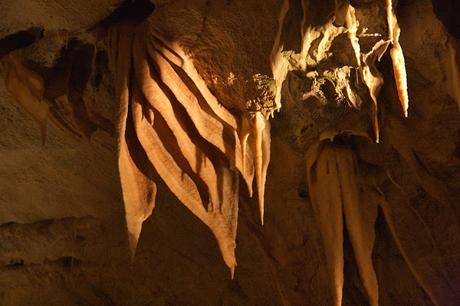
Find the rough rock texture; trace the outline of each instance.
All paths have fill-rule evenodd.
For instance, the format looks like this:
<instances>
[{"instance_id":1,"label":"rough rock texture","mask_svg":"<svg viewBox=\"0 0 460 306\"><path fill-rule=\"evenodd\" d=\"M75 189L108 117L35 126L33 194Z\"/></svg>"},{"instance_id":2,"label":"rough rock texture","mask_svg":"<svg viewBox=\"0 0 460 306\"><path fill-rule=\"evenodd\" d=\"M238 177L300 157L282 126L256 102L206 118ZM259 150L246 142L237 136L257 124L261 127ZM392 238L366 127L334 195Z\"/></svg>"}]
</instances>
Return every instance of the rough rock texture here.
<instances>
[{"instance_id":1,"label":"rough rock texture","mask_svg":"<svg viewBox=\"0 0 460 306\"><path fill-rule=\"evenodd\" d=\"M377 278L380 305L457 305L460 300L460 206L460 116L455 73L459 71L459 41L451 36L436 17L430 0L399 1L397 12L407 70L410 103L408 119L403 117L393 75L391 59L388 52L376 66L385 80L378 101L379 144L373 143L372 101L367 91L354 83L351 87L362 99L360 108L351 107L347 86L352 74L328 75L329 68L356 67L347 34L342 32L331 46L337 56L322 62L310 70L294 65L283 84L280 110L272 120L271 162L268 171L265 196L266 207L264 227L260 225L257 202L242 191L240 195L235 280L230 280L216 241L207 227L178 201L163 183L159 183L154 213L144 223L133 265L128 264L129 255L113 128L117 121L118 107L103 44L84 32L110 13L119 1L24 1L0 2L0 12L7 12L0 22L0 37L35 26L44 28L44 37L17 54L42 76L56 75L52 68L63 54L59 50L72 38L95 47L95 62L87 86L81 90L71 81L64 92L50 91L58 96L53 115L63 118L65 124L50 122L45 143L42 147L40 130L33 118L20 107L1 83L0 92L0 305L332 305L335 297L328 273L327 252L311 200L305 158L306 150L324 134L348 131L332 144L355 154L363 207L378 205L372 261ZM155 1L156 7L151 20L155 27L181 43L194 57L199 73L222 104L238 113L244 111L247 101L257 99L261 93L254 89L253 74L271 75L272 48L282 1ZM334 1L292 1L282 35L285 50L300 53L302 12L308 12L308 24L321 27L334 15ZM358 267L352 238L345 227L343 236L344 264L343 305L367 305L369 301ZM387 34L384 0L352 1L360 26L358 32ZM380 37L359 35L363 54L369 52ZM319 39L313 42L308 60L318 60ZM81 96L88 114L84 122L77 100ZM448 16L445 9L435 6L437 16ZM454 33L452 18L443 23ZM65 66L59 71L79 71ZM299 59L288 52L286 58Z\"/></svg>"},{"instance_id":2,"label":"rough rock texture","mask_svg":"<svg viewBox=\"0 0 460 306\"><path fill-rule=\"evenodd\" d=\"M2 13L2 24L0 32L2 36L33 26L39 26L51 30L63 29L72 32L77 32L84 31L93 26L103 18L112 12L122 1L118 0L97 0L90 3L86 1L68 0L51 0L30 1L26 0L12 1L5 0L0 3L0 10Z\"/></svg>"}]
</instances>

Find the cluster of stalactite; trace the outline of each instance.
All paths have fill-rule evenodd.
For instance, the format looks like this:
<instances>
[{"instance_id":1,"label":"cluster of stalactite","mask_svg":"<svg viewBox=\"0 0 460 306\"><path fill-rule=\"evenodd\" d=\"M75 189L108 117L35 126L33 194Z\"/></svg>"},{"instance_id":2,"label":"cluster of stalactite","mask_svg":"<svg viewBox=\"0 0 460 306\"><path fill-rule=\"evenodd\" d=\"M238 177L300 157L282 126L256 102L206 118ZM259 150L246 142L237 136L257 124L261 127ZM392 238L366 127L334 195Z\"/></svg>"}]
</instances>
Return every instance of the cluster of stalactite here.
<instances>
[{"instance_id":1,"label":"cluster of stalactite","mask_svg":"<svg viewBox=\"0 0 460 306\"><path fill-rule=\"evenodd\" d=\"M156 182L155 175L158 175L183 204L210 228L218 241L224 260L232 273L236 265L235 248L239 192L239 177L243 180L248 192L252 194L253 177L255 177L262 221L265 178L269 160L270 128L266 113L259 111L238 116L225 109L212 94L194 67L193 62L177 44L164 38L161 34L149 27L147 22L139 24L120 24L110 28L107 37L109 62L115 77L116 97L120 101L121 111L119 130L119 164L131 250L135 250L143 222L150 214L155 204Z\"/></svg>"},{"instance_id":2,"label":"cluster of stalactite","mask_svg":"<svg viewBox=\"0 0 460 306\"><path fill-rule=\"evenodd\" d=\"M207 225L215 235L226 263L233 273L236 262L234 253L238 212L239 178L242 178L249 194L252 195L253 178L255 178L261 221L263 225L265 180L270 157L270 124L268 117L281 107L281 86L288 72L294 68L282 56L283 48L281 37L285 17L289 9L289 1L284 1L279 18L279 30L273 46L271 62L275 84L274 91L267 99L274 99L274 108L255 107L237 115L226 109L209 90L194 66L193 62L180 46L149 26L148 22L113 21L105 25L107 32L106 44L110 66L114 75L116 96L120 103L119 140L119 164L131 251L134 253L144 220L150 215L155 205L157 176L161 178L180 201ZM1 65L8 91L39 123L45 140L47 118L75 134L89 137L100 126L91 120L82 96L93 68L95 47L71 40L56 65L45 77L30 69L12 51L2 58ZM377 117L377 98L384 80L373 64L386 50L389 43L393 45L391 51L399 96L406 116L408 105L406 77L402 50L398 40L400 31L391 1L387 1L389 39L378 42L369 54L361 54L356 33L359 25L352 6L346 1L336 1L336 17L321 30L326 32L340 24L345 26L365 83L374 102L374 117L375 141L379 140ZM301 25L303 40L301 52L296 55L304 70L308 67L305 60L313 38L318 36L317 29L305 28L305 19ZM337 209L326 214L332 219L341 219L342 211L340 207L344 205L338 196L335 202ZM348 157L347 162L340 163L341 173L354 173ZM309 186L313 194L324 191L321 186L312 182L309 175ZM319 211L325 206L320 195L311 199ZM370 294L375 301L375 280L368 281ZM329 259L334 271L342 270L335 259ZM328 247L334 246L328 240L327 229L321 226ZM356 186L349 182L351 197L356 196ZM338 273L333 282L337 284L342 276ZM361 232L357 232L355 241L359 241ZM270 105L273 101L263 101L259 103ZM360 259L368 258L357 253ZM307 5L302 2L305 11Z\"/></svg>"},{"instance_id":3,"label":"cluster of stalactite","mask_svg":"<svg viewBox=\"0 0 460 306\"><path fill-rule=\"evenodd\" d=\"M306 153L307 180L312 205L323 240L331 286L333 291L334 305L341 305L344 277L343 234L344 220L353 248L360 275L371 305L378 305L378 284L372 261L372 252L375 238L374 227L377 216L377 205L373 203L362 204L357 161L352 149L345 145L337 144L335 139L343 133L371 139L370 135L359 129L337 130L323 131L318 138L318 142L310 146ZM404 116L408 115L408 99L406 70L402 48L399 42L400 30L391 0L386 1L388 28L388 38L379 40L369 53L362 54L357 32L359 24L354 7L347 1L336 0L335 17L319 31L323 33L323 41L331 40L340 33L337 27L344 26L355 58L356 69L361 80L367 87L373 103L371 110L371 118L375 142L380 142L380 131L378 119L378 97L385 79L376 67L376 62L381 59L391 43L392 47L390 51L397 90ZM320 35L315 27L304 30L303 42L300 61L304 61L311 48L313 40ZM352 89L346 85L346 96L353 107L359 108L361 103L360 98L352 94ZM326 50L321 50L321 42L317 52L322 55L315 58L319 62L328 58ZM308 65L304 62L301 66L305 71ZM326 43L323 48L328 48Z\"/></svg>"},{"instance_id":4,"label":"cluster of stalactite","mask_svg":"<svg viewBox=\"0 0 460 306\"><path fill-rule=\"evenodd\" d=\"M134 254L143 223L151 214L155 206L157 183L161 180L189 210L208 226L216 238L224 260L233 275L236 264L235 254L239 196L242 185L252 197L254 178L262 225L264 217L264 193L267 170L270 158L270 118L281 105L281 87L289 71L297 69L308 70L307 55L312 47L318 48L315 59L318 63L327 59L327 41L346 31L354 55L358 77L367 88L372 102L372 136L358 130L346 130L347 134L380 142L378 115L379 94L384 78L375 66L389 46L397 92L404 116L408 116L409 103L405 62L399 38L401 32L391 0L386 0L388 37L377 42L369 53L362 53L358 34L359 23L354 9L349 2L336 0L335 17L321 27L307 27L307 3L303 0L304 18L301 25L302 47L299 53L289 55L296 60L296 66L284 56L283 43L281 37L285 18L290 8L290 1L285 0L279 15L279 31L275 38L271 58L274 85L273 92L256 102L262 105L238 112L227 110L209 89L195 67L193 60L181 46L149 25L148 19L142 22L118 21L106 26L107 31L105 39L109 62L115 80L115 96L120 105L118 128L119 166L131 252ZM361 199L359 169L356 156L351 148L337 140L344 131L332 130L319 136L306 152L306 170L311 202L323 240L335 305L341 305L344 276L343 239L344 220L354 251L359 271L371 305L378 305L378 285L372 262L372 252L375 236L373 229L377 214L377 206L363 204ZM95 50L90 46L72 41L55 67L46 78L26 66L13 51L1 58L0 68L4 75L7 89L20 105L39 122L44 138L47 118L75 134L89 136L104 125L95 123L85 106L82 95L91 73ZM443 197L442 187L426 176L401 138L404 133L393 121L394 133L389 133L395 147L416 171L428 189L433 191L436 197ZM358 108L360 103L347 84L339 90L344 90L352 106ZM452 69L453 88L460 102L458 69ZM457 55L452 47L450 58L452 66L458 67ZM319 45L311 43L321 36L323 40Z\"/></svg>"}]
</instances>

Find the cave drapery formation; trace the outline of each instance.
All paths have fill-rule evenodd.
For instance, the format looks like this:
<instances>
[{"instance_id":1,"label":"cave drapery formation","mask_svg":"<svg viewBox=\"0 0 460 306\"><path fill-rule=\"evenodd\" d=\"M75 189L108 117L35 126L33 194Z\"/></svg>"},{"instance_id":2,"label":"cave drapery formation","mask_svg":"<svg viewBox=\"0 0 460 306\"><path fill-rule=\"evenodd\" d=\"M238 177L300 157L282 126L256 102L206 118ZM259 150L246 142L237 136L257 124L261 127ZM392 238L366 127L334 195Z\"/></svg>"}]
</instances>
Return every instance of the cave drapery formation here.
<instances>
[{"instance_id":1,"label":"cave drapery formation","mask_svg":"<svg viewBox=\"0 0 460 306\"><path fill-rule=\"evenodd\" d=\"M233 112L229 112L211 92L193 64L193 60L174 38L167 38L167 33L162 33L148 20L137 25L121 24L109 29L107 42L110 65L115 76L116 92L122 110L121 115L119 151L119 165L124 197L131 248L134 253L143 222L151 213L154 206L156 187L153 180L144 172L146 162L151 164L162 179L184 205L209 227L217 239L224 259L232 274L237 263L234 255L238 210L238 176L242 177L249 194L252 194L252 180L255 176L261 223L264 217L264 194L266 174L270 157L270 124L268 120L281 106L280 88L292 66L283 56L282 34L286 15L290 8L289 1L283 1L278 20L278 29L271 55L272 76L254 74L248 86L256 93L256 98L235 102L228 106ZM342 33L346 33L350 41L357 67L344 66L331 73L338 73L353 68L373 93L374 103L374 125L376 139L378 143L377 101L379 89L382 85L372 73L368 64L364 64L368 73L362 74L360 45L356 33L359 25L353 7L348 3L336 3L336 16L321 28L306 27L306 4L302 3L304 22L300 24L302 47L299 54L291 54L291 59L298 59L301 69L305 70L309 68L305 54L312 51L312 40L319 38L326 44ZM394 45L391 51L396 83L404 114L407 116L408 100L405 66L399 39L400 31L391 1L387 1L389 41ZM319 43L314 66L328 60L327 46ZM351 88L347 86L347 99L355 107L362 103ZM367 270L363 270L362 276L367 277L372 247L370 243L365 257L357 250L360 260L367 260ZM372 287L368 289L374 305L378 303L375 275ZM341 28L334 25L339 14L345 15L345 27ZM145 152L144 160L134 160L133 152ZM382 57L385 50L380 50L385 41L379 41L376 48ZM133 137L138 139L140 148L133 147ZM331 259L330 265L339 270L336 263ZM336 304L340 304L341 299L338 293ZM359 236L354 239L359 242L363 237ZM325 240L326 246L334 242ZM330 134L331 141L337 135ZM326 218L334 218L330 212ZM334 285L338 280L332 277ZM318 203L318 209L324 206Z\"/></svg>"},{"instance_id":2,"label":"cave drapery formation","mask_svg":"<svg viewBox=\"0 0 460 306\"><path fill-rule=\"evenodd\" d=\"M210 4L184 0L166 4L158 0L152 14L125 18L108 18L90 30L97 38L93 44L74 39L64 32L60 33L67 41L60 58L53 67L45 71L30 67L12 50L2 55L0 66L8 92L38 122L45 142L47 120L77 136L89 138L98 129L113 135L113 123L87 108L84 99L84 91L94 71L99 48L106 51L114 82L114 96L120 106L118 129L118 163L123 194L130 252L134 256L143 223L154 211L158 182L163 182L185 206L211 230L217 241L225 263L233 275L237 261L235 255L239 200L241 196L255 197L259 208L260 224L264 224L264 192L270 156L271 122L284 107L292 108L292 100L314 104L311 118L299 116L298 120L312 120L311 134L293 144L305 154L305 168L310 200L323 243L334 306L341 305L344 282L344 258L343 243L345 231L349 235L361 279L371 305L379 305L379 289L372 258L375 237L374 228L380 206L399 248L417 280L435 304L449 305L459 294L444 271L434 272L418 261L414 250L405 247L397 232L392 211L385 202L385 194L378 186L378 177L363 173L363 161L359 151L376 143L393 148L415 174L421 187L428 194L457 212L450 193L442 183L431 175L415 153L405 121L410 116L408 75L400 37L401 31L395 1L316 1L298 0L270 1L258 12L266 23L248 24L252 16L230 12ZM449 38L449 84L453 98L460 104L458 49L454 38ZM239 46L235 43L253 27L260 29L260 40ZM380 111L390 98L400 103L399 111ZM292 77L302 78L302 94L291 92ZM361 7L382 12L370 22ZM215 10L213 17L229 14L228 19L206 18L205 10ZM28 32L32 37L30 44L43 33L34 29ZM392 69L381 69L380 61L390 61ZM387 170L384 175L398 186Z\"/></svg>"}]
</instances>

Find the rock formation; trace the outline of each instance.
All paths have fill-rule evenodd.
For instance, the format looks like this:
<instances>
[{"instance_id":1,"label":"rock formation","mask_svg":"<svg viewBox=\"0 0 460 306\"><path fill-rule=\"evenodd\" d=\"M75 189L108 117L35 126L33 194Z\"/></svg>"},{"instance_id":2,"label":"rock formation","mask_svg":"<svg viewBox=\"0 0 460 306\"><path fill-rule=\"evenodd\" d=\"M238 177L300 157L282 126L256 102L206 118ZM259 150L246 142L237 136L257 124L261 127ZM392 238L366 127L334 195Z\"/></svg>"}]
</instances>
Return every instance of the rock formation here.
<instances>
[{"instance_id":1,"label":"rock formation","mask_svg":"<svg viewBox=\"0 0 460 306\"><path fill-rule=\"evenodd\" d=\"M456 305L460 302L459 173L460 94L458 25L451 13L454 2L371 0L258 0L240 1L176 0L96 1L92 4L51 1L47 18L42 17L44 1L20 1L31 13L21 14L16 5L0 4L6 16L0 24L0 70L5 86L1 97L5 137L0 144L2 183L0 189L5 206L0 210L1 274L0 302L6 305L70 305L221 305ZM38 122L37 133L28 119Z\"/></svg>"}]
</instances>

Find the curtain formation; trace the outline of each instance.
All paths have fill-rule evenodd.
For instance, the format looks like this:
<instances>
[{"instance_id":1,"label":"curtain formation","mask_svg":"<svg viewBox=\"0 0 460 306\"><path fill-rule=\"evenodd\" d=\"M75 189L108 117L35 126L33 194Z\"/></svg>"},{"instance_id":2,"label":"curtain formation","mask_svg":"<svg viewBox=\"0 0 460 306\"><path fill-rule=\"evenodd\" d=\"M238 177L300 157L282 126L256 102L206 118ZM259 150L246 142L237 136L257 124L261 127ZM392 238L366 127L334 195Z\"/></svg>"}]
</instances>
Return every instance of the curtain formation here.
<instances>
[{"instance_id":1,"label":"curtain formation","mask_svg":"<svg viewBox=\"0 0 460 306\"><path fill-rule=\"evenodd\" d=\"M233 274L236 262L234 253L238 211L239 177L251 194L253 177L255 172L262 219L263 215L263 191L269 156L269 124L266 118L258 113L250 114L247 119L236 116L219 104L195 69L191 60L179 46L169 41L143 23L139 25L119 25L110 29L107 41L109 60L115 76L116 94L121 106L119 133L119 164L131 250L135 250L143 221L150 215L155 204L156 177L160 177L168 187L185 206L210 228L217 240L225 262ZM151 174L145 169L152 169Z\"/></svg>"}]
</instances>

